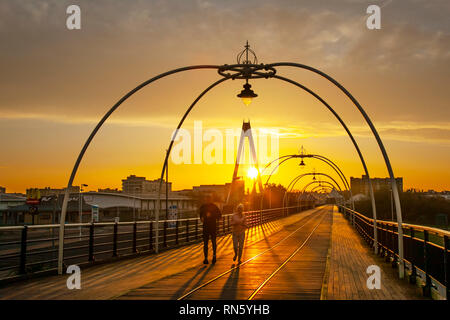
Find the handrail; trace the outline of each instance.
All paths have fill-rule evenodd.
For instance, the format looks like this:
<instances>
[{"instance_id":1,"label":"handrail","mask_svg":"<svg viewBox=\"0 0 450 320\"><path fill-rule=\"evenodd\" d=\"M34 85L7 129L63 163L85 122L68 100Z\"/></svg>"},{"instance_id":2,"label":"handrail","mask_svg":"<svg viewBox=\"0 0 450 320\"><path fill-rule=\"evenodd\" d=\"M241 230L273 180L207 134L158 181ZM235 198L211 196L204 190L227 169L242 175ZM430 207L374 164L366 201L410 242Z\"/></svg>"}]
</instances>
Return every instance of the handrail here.
<instances>
[{"instance_id":1,"label":"handrail","mask_svg":"<svg viewBox=\"0 0 450 320\"><path fill-rule=\"evenodd\" d=\"M450 231L438 228L412 224L406 223L402 223L402 226L405 230L405 228L414 229L420 231L425 231L425 230L436 234L444 236L444 235L450 237ZM353 213L358 216L370 222L373 222L373 219L366 216L356 211L349 208L345 207L346 210ZM381 223L393 226L397 226L398 224L397 222L382 220L377 219L377 223Z\"/></svg>"},{"instance_id":2,"label":"handrail","mask_svg":"<svg viewBox=\"0 0 450 320\"><path fill-rule=\"evenodd\" d=\"M352 224L364 239L371 246L378 245L381 250L377 253L385 258L387 262L391 262L393 267L398 267L403 269L403 273L406 273L406 269L410 270L409 283L416 283L418 277L423 281L422 288L424 296L428 297L432 296L431 289L434 287L442 298L450 299L450 270L449 266L450 258L450 231L438 228L405 223L399 229L397 222L391 221L377 220L377 226L372 235L371 225L372 219L356 211L343 206L339 206L346 218L351 220ZM395 239L401 237L403 241L404 248L397 247ZM399 254L400 249L405 253L403 257ZM374 235L379 233L379 237L375 240ZM404 230L408 230L409 232L402 233ZM430 238L430 235L434 235L435 238Z\"/></svg>"},{"instance_id":3,"label":"handrail","mask_svg":"<svg viewBox=\"0 0 450 320\"><path fill-rule=\"evenodd\" d=\"M71 227L88 227L92 225L97 226L112 226L117 223L119 225L132 225L135 223L142 224L151 223L155 223L155 220L140 220L138 221L134 221L112 222L98 222L90 223L92 222L82 223L66 223L65 226L70 228ZM26 227L30 229L58 228L61 225L57 224L46 224L44 225L27 225ZM0 232L5 231L15 231L22 230L25 226L25 225L19 226L0 226ZM184 221L190 220L189 221L201 219L198 216L193 218L174 219L160 220L159 219L159 223L169 222ZM284 207L264 209L263 212L266 212L283 209L290 209L298 206L291 206L289 207ZM246 214L260 213L260 210L254 210L243 212ZM222 215L224 217L231 216L232 214L228 214Z\"/></svg>"},{"instance_id":4,"label":"handrail","mask_svg":"<svg viewBox=\"0 0 450 320\"><path fill-rule=\"evenodd\" d=\"M156 246L159 245L161 250L165 250L175 247L201 241L203 226L199 217L177 219L172 219L156 221L152 220L141 221L80 223L66 224L64 229L70 231L76 230L80 227L86 228L86 233L79 235L72 232L65 234L63 239L68 244L65 248L67 263L81 265L144 253L157 253ZM41 270L57 271L53 254L59 250L57 241L59 237L48 237L48 232L60 225L11 226L0 227L0 233L13 230L18 241L8 241L0 242L0 271L9 271L9 273L0 275L0 282L7 279L20 278ZM306 204L284 207L265 209L262 216L260 210L246 211L249 227L253 227L284 217L286 210L293 209L297 212L312 208L312 204ZM231 219L232 213L226 213L217 221L218 235L224 235L231 232ZM156 234L159 222L162 233ZM42 232L29 233L31 228Z\"/></svg>"}]
</instances>

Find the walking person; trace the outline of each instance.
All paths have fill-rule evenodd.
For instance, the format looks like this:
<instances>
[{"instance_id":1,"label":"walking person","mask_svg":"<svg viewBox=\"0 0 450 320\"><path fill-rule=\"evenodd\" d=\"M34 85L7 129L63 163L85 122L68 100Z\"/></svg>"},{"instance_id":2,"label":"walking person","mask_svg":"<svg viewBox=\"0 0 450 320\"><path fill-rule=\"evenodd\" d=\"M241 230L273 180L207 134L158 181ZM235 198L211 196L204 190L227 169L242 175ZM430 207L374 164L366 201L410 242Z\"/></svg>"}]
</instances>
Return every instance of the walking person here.
<instances>
[{"instance_id":1,"label":"walking person","mask_svg":"<svg viewBox=\"0 0 450 320\"><path fill-rule=\"evenodd\" d=\"M233 215L231 221L233 228L232 238L233 242L234 254L233 261L237 261L235 260L238 259L238 264L240 264L244 245L245 235L245 231L247 227L246 222L246 218L243 212L245 207L241 204L236 207L236 211Z\"/></svg>"},{"instance_id":2,"label":"walking person","mask_svg":"<svg viewBox=\"0 0 450 320\"><path fill-rule=\"evenodd\" d=\"M203 246L204 254L204 259L203 263L208 265L208 246L209 238L211 238L213 253L212 263L214 264L216 261L216 234L217 222L221 217L221 212L219 208L212 202L212 197L209 193L205 199L205 203L199 208L200 214L200 218L203 224L203 234L204 248Z\"/></svg>"}]
</instances>

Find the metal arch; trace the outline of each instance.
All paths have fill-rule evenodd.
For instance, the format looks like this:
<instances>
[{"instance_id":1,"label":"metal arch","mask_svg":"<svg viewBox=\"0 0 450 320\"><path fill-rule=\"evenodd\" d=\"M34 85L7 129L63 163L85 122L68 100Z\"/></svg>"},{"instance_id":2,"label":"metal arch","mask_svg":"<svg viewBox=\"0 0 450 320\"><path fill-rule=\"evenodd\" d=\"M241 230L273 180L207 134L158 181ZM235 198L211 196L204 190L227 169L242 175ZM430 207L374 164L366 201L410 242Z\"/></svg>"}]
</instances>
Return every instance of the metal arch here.
<instances>
[{"instance_id":1,"label":"metal arch","mask_svg":"<svg viewBox=\"0 0 450 320\"><path fill-rule=\"evenodd\" d=\"M324 162L330 166L337 173L344 185L344 186L350 194L350 198L352 205L354 211L354 202L352 193L349 185L345 176L339 167L332 161L324 156L312 154L306 155L294 154L292 155L288 155L282 156L272 161L267 165L265 167L262 172L263 172L274 162L283 158L288 158L277 164L277 166L273 169L266 182L265 185L268 185L268 182L271 177L276 169L284 162L291 159L302 158L311 158L319 160ZM261 197L261 210L262 206L263 197Z\"/></svg>"},{"instance_id":2,"label":"metal arch","mask_svg":"<svg viewBox=\"0 0 450 320\"><path fill-rule=\"evenodd\" d=\"M168 159L179 131L185 120L197 103L206 93L218 85L225 81L230 79L234 79L232 75L218 80L209 86L197 96L197 97L191 104L184 114L179 123L172 137L168 148L166 152L165 160L164 160L160 178L159 189L157 201L157 207L156 216L155 222L157 226L155 232L155 252L158 253L159 251L159 215L161 208L161 197L162 183L165 172L167 168Z\"/></svg>"},{"instance_id":3,"label":"metal arch","mask_svg":"<svg viewBox=\"0 0 450 320\"><path fill-rule=\"evenodd\" d=\"M348 190L350 191L350 186L344 174L338 166L331 160L330 159L320 155L312 154L312 156L311 158L323 161L330 165L330 166L334 167L335 170L341 177Z\"/></svg>"},{"instance_id":4,"label":"metal arch","mask_svg":"<svg viewBox=\"0 0 450 320\"><path fill-rule=\"evenodd\" d=\"M346 180L345 175L344 176L342 172L337 166L337 165L327 158L322 156L319 159L318 155L311 155L307 157L310 158L314 158L322 161L331 166L338 175L343 183L345 188L349 191L349 186ZM281 166L281 164L288 160L298 158L304 158L304 156L294 154L292 155L288 155L280 157L274 160L267 165L269 166L274 162L281 159L281 158L288 157L288 159L285 159L281 162L274 168L266 181L266 185L271 177L276 169Z\"/></svg>"},{"instance_id":5,"label":"metal arch","mask_svg":"<svg viewBox=\"0 0 450 320\"><path fill-rule=\"evenodd\" d=\"M371 201L373 217L374 247L375 254L378 252L378 240L377 229L376 225L377 221L376 205L375 200L372 183L371 182L369 172L365 160L359 147L351 132L343 120L331 106L317 94L313 91L301 84L293 80L280 76L274 76L274 78L285 81L294 85L302 89L312 95L322 103L335 117L340 123L344 129L347 133L353 144L357 152L364 169L367 179Z\"/></svg>"},{"instance_id":6,"label":"metal arch","mask_svg":"<svg viewBox=\"0 0 450 320\"><path fill-rule=\"evenodd\" d=\"M337 116L337 114L317 95L307 88L292 80L274 75L276 71L274 67L279 66L287 66L305 69L320 75L331 82L347 95L363 116L373 133L376 139L383 156L390 176L392 189L396 206L396 210L398 226L398 246L400 262L399 274L400 278L404 278L404 263L402 219L399 195L397 186L389 158L379 135L372 122L357 100L339 83L331 77L319 70L309 66L301 64L288 62L279 62L277 63L262 65L238 65L228 66L206 65L192 66L180 68L161 74L143 83L128 93L113 106L101 120L92 132L85 144L78 157L69 180L68 187L66 190L61 214L60 233L60 244L58 254L58 273L62 274L62 265L64 237L64 223L68 200L69 191L80 162L86 150L96 133L107 119L118 106L136 92L150 83L171 74L187 70L204 69L217 69L222 76L234 79L244 79L269 78L274 77L291 83L296 85L312 94L321 101ZM374 213L374 227L375 249L377 251L376 215L375 210L375 202L372 206ZM369 187L373 198L373 190L371 184L370 178L367 174ZM270 71L265 73L257 71L262 69ZM233 71L238 73L232 74L223 72ZM362 161L363 159L358 147L357 149ZM344 126L349 134L348 129L343 122L341 122ZM233 67L238 70L232 70Z\"/></svg>"},{"instance_id":7,"label":"metal arch","mask_svg":"<svg viewBox=\"0 0 450 320\"><path fill-rule=\"evenodd\" d=\"M286 196L287 198L289 192L292 191L295 185L302 177L310 175L321 175L326 176L332 180L337 186L340 191L341 191L341 189L338 183L331 177L326 174L322 173L304 173L292 179L287 188L283 198L283 207L284 207L286 199ZM289 189L290 187L290 191Z\"/></svg>"},{"instance_id":8,"label":"metal arch","mask_svg":"<svg viewBox=\"0 0 450 320\"><path fill-rule=\"evenodd\" d=\"M280 66L288 66L295 67L311 71L323 77L332 83L337 87L350 99L360 112L371 130L377 142L384 159L390 177L392 190L394 197L396 207L396 211L398 227L398 241L399 267L399 277L404 279L404 255L403 240L402 217L399 194L397 185L389 157L382 141L374 125L369 117L358 101L353 96L349 91L333 78L325 73L319 70L309 66L301 64L288 62L280 62L271 64L269 65L273 67Z\"/></svg>"},{"instance_id":9,"label":"metal arch","mask_svg":"<svg viewBox=\"0 0 450 320\"><path fill-rule=\"evenodd\" d=\"M304 193L307 187L313 184L320 183L324 183L327 185L320 185L316 187L327 187L334 191L335 187L332 183L331 183L327 181L313 181L309 183L303 188L303 190L299 193ZM283 199L283 206L286 200L286 196L287 197L287 201L289 201L289 196L287 191L285 194L285 196Z\"/></svg>"},{"instance_id":10,"label":"metal arch","mask_svg":"<svg viewBox=\"0 0 450 320\"><path fill-rule=\"evenodd\" d=\"M62 274L63 265L64 243L64 237L65 221L68 202L70 194L70 189L71 187L79 166L84 155L91 142L103 124L118 107L131 96L135 93L149 84L164 77L180 72L192 70L207 69L220 69L222 66L214 65L198 65L194 66L190 66L174 69L164 73L162 73L140 84L126 94L115 104L111 108L102 118L93 130L86 141L78 156L70 176L67 187L65 191L60 220L59 235L58 258L58 274Z\"/></svg>"},{"instance_id":11,"label":"metal arch","mask_svg":"<svg viewBox=\"0 0 450 320\"><path fill-rule=\"evenodd\" d=\"M325 189L327 188L331 190L332 190L334 189L327 185L318 185L320 186L316 186L309 191L310 192L315 192L313 191L319 188Z\"/></svg>"},{"instance_id":12,"label":"metal arch","mask_svg":"<svg viewBox=\"0 0 450 320\"><path fill-rule=\"evenodd\" d=\"M302 193L306 192L306 189L311 185L319 183L324 183L332 187L332 189L335 189L335 186L331 183L327 181L313 181L311 182L310 182L306 185L304 187L301 192ZM320 184L319 186L321 186Z\"/></svg>"},{"instance_id":13,"label":"metal arch","mask_svg":"<svg viewBox=\"0 0 450 320\"><path fill-rule=\"evenodd\" d=\"M267 168L268 170L268 166L269 168L271 164L272 165L275 161L279 161L279 160L287 157L291 157L293 155L285 155L273 160L270 162L262 169L261 174L262 175Z\"/></svg>"},{"instance_id":14,"label":"metal arch","mask_svg":"<svg viewBox=\"0 0 450 320\"><path fill-rule=\"evenodd\" d=\"M315 159L323 161L332 167L337 172L339 172L338 175L340 174L341 179L343 179L345 186L346 184L347 191L348 191L350 195L350 199L353 211L354 210L355 210L353 195L351 189L351 188L344 174L341 170L333 161L329 159L324 156L318 155L312 155L312 158Z\"/></svg>"},{"instance_id":15,"label":"metal arch","mask_svg":"<svg viewBox=\"0 0 450 320\"><path fill-rule=\"evenodd\" d=\"M309 173L302 175L296 178L295 177L295 182L291 185L290 190L292 191L297 183L303 176L312 175L317 175L324 176L332 180L339 191L343 191L342 190L340 186L335 179L328 175L329 174L321 173ZM320 182L321 181L315 180L316 181ZM289 190L288 191L289 193Z\"/></svg>"},{"instance_id":16,"label":"metal arch","mask_svg":"<svg viewBox=\"0 0 450 320\"><path fill-rule=\"evenodd\" d=\"M282 164L292 158L291 157L284 159L282 159L284 160L277 164L277 165L271 172L266 181L265 185L268 185L269 181L271 177L274 173L277 168Z\"/></svg>"}]
</instances>

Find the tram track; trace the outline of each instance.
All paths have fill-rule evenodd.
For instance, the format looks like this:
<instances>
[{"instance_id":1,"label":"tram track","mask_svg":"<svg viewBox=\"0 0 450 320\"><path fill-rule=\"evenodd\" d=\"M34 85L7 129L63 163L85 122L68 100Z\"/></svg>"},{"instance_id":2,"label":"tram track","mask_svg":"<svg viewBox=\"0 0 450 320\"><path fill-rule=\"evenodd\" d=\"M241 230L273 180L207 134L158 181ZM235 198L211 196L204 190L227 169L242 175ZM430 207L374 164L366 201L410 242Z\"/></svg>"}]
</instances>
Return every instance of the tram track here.
<instances>
[{"instance_id":1,"label":"tram track","mask_svg":"<svg viewBox=\"0 0 450 320\"><path fill-rule=\"evenodd\" d=\"M312 224L313 226L311 230L306 232L306 236L300 245L296 246L295 250L289 254L287 258L284 258L282 262L262 281L257 286L247 298L251 301L271 279L295 256L308 242L329 211L329 206L321 209L315 214L308 216L304 222L297 228L275 244L256 255L246 260L240 264L216 276L192 289L178 298L177 300L191 299L195 295L208 287L212 284L219 282L225 278L225 276L241 269L245 269L246 264L248 266L252 262L256 262L257 259L269 253L276 254L274 251L283 244L290 240L301 231L309 226L311 222L318 221L318 223ZM294 239L295 242L298 242L298 239Z\"/></svg>"}]
</instances>

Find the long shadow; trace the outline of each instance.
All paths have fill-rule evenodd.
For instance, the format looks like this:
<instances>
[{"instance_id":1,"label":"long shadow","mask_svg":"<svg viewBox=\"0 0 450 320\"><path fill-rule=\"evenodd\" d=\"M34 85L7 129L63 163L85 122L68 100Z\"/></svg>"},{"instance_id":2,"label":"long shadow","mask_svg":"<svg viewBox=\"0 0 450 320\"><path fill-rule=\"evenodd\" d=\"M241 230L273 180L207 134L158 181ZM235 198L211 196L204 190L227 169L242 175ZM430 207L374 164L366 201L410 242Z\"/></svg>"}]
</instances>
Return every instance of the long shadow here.
<instances>
[{"instance_id":1,"label":"long shadow","mask_svg":"<svg viewBox=\"0 0 450 320\"><path fill-rule=\"evenodd\" d=\"M219 299L224 300L235 300L237 296L238 283L239 279L239 274L240 268L236 268L231 271L222 289ZM232 268L234 267L234 263L231 267Z\"/></svg>"},{"instance_id":2,"label":"long shadow","mask_svg":"<svg viewBox=\"0 0 450 320\"><path fill-rule=\"evenodd\" d=\"M200 274L207 268L203 267L202 267L197 270L197 271L192 277L181 286L179 288L172 296L171 299L176 299L184 293L189 286L199 274Z\"/></svg>"},{"instance_id":3,"label":"long shadow","mask_svg":"<svg viewBox=\"0 0 450 320\"><path fill-rule=\"evenodd\" d=\"M177 299L186 289L189 285L189 284L193 282L197 275L204 271L203 273L192 286L194 288L200 285L200 284L207 275L215 265L211 264L207 266L209 267L202 266L194 276L192 277L184 284L180 288L172 297L172 299Z\"/></svg>"}]
</instances>

